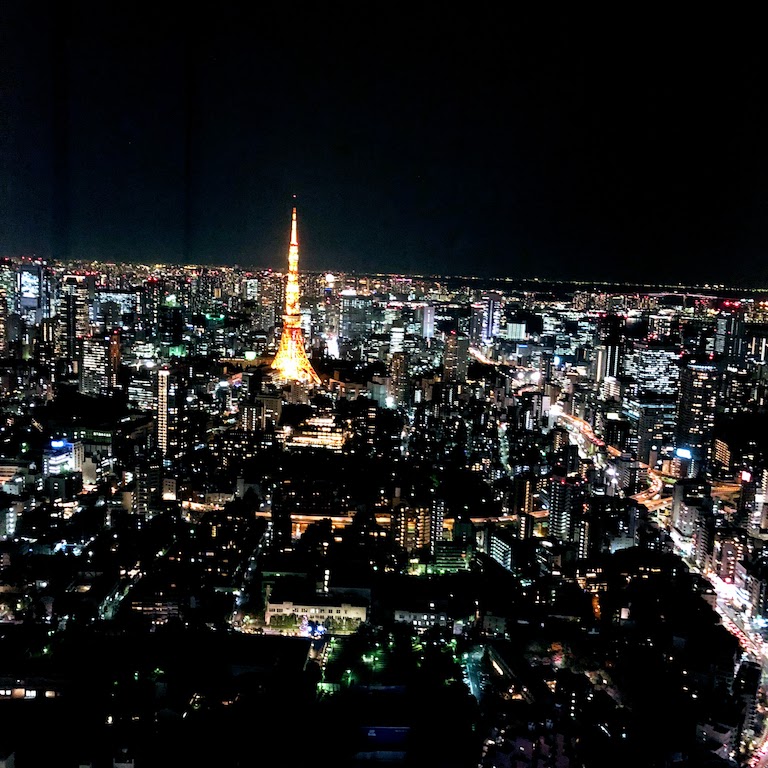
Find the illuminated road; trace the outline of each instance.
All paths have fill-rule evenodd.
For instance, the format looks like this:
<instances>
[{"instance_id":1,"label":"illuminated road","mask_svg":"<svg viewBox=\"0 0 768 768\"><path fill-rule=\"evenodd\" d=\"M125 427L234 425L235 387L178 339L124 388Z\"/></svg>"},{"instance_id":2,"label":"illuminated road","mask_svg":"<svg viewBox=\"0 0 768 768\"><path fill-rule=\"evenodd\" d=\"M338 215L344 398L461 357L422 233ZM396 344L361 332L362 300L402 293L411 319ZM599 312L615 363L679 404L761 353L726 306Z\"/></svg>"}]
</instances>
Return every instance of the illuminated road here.
<instances>
[{"instance_id":1,"label":"illuminated road","mask_svg":"<svg viewBox=\"0 0 768 768\"><path fill-rule=\"evenodd\" d=\"M586 442L591 448L591 452L588 447L584 452L587 455L601 449L605 449L610 456L617 456L622 453L611 446L606 446L604 441L596 436L588 422L578 417L560 412L557 416L557 420L562 423L572 434L575 434L577 439L580 443L580 448L583 448L583 442Z\"/></svg>"},{"instance_id":2,"label":"illuminated road","mask_svg":"<svg viewBox=\"0 0 768 768\"><path fill-rule=\"evenodd\" d=\"M734 584L725 582L712 571L702 574L713 586L716 594L715 609L721 618L722 625L737 638L747 658L760 664L762 669L760 688L764 688L764 682L768 673L768 646L759 633L750 627L748 619L741 610L737 588ZM755 768L768 768L768 727L760 735L755 749L748 761L740 764ZM714 497L727 498L741 491L740 486L736 484L720 483L711 489ZM645 501L648 510L658 511L665 507L671 506L671 498ZM698 568L686 558L684 554L676 549L676 553L687 563L693 572L699 572ZM671 519L667 516L656 518L668 531L671 527Z\"/></svg>"},{"instance_id":3,"label":"illuminated road","mask_svg":"<svg viewBox=\"0 0 768 768\"><path fill-rule=\"evenodd\" d=\"M599 462L604 463L603 455L607 455L612 458L616 458L622 455L622 451L614 446L608 445L600 438L596 436L589 423L582 419L562 412L558 417L558 421L562 423L575 438L581 453L584 457L591 456L598 458ZM638 462L640 468L646 470L649 483L649 488L631 496L637 501L644 504L650 509L649 502L654 501L654 509L658 509L665 504L667 500L655 499L663 490L664 486L663 476L642 462ZM655 504L656 500L660 504Z\"/></svg>"}]
</instances>

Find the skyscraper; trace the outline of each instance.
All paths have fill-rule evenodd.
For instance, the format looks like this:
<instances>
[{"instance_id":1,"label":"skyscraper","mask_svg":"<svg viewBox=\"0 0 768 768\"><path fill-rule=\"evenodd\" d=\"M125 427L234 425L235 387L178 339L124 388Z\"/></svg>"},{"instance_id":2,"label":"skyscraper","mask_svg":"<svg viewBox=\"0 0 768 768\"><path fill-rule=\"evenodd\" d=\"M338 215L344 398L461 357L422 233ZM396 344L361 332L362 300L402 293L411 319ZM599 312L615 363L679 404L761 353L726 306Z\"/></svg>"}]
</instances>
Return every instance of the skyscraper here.
<instances>
[{"instance_id":1,"label":"skyscraper","mask_svg":"<svg viewBox=\"0 0 768 768\"><path fill-rule=\"evenodd\" d=\"M585 484L581 478L575 475L567 475L555 473L548 479L547 488L549 515L549 535L554 537L561 541L573 541L577 522L583 507L585 496Z\"/></svg>"},{"instance_id":2,"label":"skyscraper","mask_svg":"<svg viewBox=\"0 0 768 768\"><path fill-rule=\"evenodd\" d=\"M503 297L500 293L489 292L482 294L479 300L472 303L471 307L470 330L470 341L473 346L479 347L491 345L495 337L499 335Z\"/></svg>"},{"instance_id":3,"label":"skyscraper","mask_svg":"<svg viewBox=\"0 0 768 768\"><path fill-rule=\"evenodd\" d=\"M297 229L297 214L294 206L292 213L291 233L288 258L289 268L285 292L285 312L283 316L283 328L278 350L272 363L272 368L275 372L277 378L289 382L298 382L308 384L319 384L320 380L307 357L304 345L304 336L301 328L300 297L298 278L298 263L299 255Z\"/></svg>"},{"instance_id":4,"label":"skyscraper","mask_svg":"<svg viewBox=\"0 0 768 768\"><path fill-rule=\"evenodd\" d=\"M17 299L17 311L28 325L38 325L43 316L44 298L44 283L43 266L39 263L25 263L18 266L16 291Z\"/></svg>"},{"instance_id":5,"label":"skyscraper","mask_svg":"<svg viewBox=\"0 0 768 768\"><path fill-rule=\"evenodd\" d=\"M157 416L156 420L157 446L166 461L177 457L182 450L183 405L184 389L178 375L165 368L158 370L157 387Z\"/></svg>"},{"instance_id":6,"label":"skyscraper","mask_svg":"<svg viewBox=\"0 0 768 768\"><path fill-rule=\"evenodd\" d=\"M677 450L679 455L692 459L698 467L706 467L711 458L715 415L720 376L719 367L711 363L700 364L692 361L685 366L681 373L677 415Z\"/></svg>"},{"instance_id":7,"label":"skyscraper","mask_svg":"<svg viewBox=\"0 0 768 768\"><path fill-rule=\"evenodd\" d=\"M446 336L443 357L443 368L444 380L447 382L465 382L467 376L469 360L469 353L470 339L465 335L460 333L452 332Z\"/></svg>"},{"instance_id":8,"label":"skyscraper","mask_svg":"<svg viewBox=\"0 0 768 768\"><path fill-rule=\"evenodd\" d=\"M89 336L83 340L82 363L80 367L80 391L85 394L94 395L105 394L111 386L113 380L111 375L110 358L110 340L102 336Z\"/></svg>"},{"instance_id":9,"label":"skyscraper","mask_svg":"<svg viewBox=\"0 0 768 768\"><path fill-rule=\"evenodd\" d=\"M170 371L166 369L162 369L158 371L157 414L156 426L157 432L157 441L158 447L164 456L168 453L168 408L170 393Z\"/></svg>"}]
</instances>

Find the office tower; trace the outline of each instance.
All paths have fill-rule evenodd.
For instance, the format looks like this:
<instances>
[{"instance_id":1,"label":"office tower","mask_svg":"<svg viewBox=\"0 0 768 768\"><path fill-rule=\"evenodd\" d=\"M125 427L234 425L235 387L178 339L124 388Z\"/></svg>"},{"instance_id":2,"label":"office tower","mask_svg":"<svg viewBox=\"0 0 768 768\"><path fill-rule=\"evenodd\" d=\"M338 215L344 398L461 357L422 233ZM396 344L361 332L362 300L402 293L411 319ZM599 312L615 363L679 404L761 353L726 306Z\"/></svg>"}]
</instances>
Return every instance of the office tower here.
<instances>
[{"instance_id":1,"label":"office tower","mask_svg":"<svg viewBox=\"0 0 768 768\"><path fill-rule=\"evenodd\" d=\"M28 327L38 325L45 315L47 307L47 285L42 263L25 263L18 266L16 274L16 310Z\"/></svg>"},{"instance_id":2,"label":"office tower","mask_svg":"<svg viewBox=\"0 0 768 768\"><path fill-rule=\"evenodd\" d=\"M593 359L593 376L596 382L600 383L605 378L616 378L620 375L623 352L623 320L615 314L608 314L599 318L597 323L595 353Z\"/></svg>"},{"instance_id":3,"label":"office tower","mask_svg":"<svg viewBox=\"0 0 768 768\"><path fill-rule=\"evenodd\" d=\"M161 499L162 477L162 458L157 451L145 457L140 457L135 467L134 474L134 483L135 483L132 512L145 520L154 509L158 507Z\"/></svg>"},{"instance_id":4,"label":"office tower","mask_svg":"<svg viewBox=\"0 0 768 768\"><path fill-rule=\"evenodd\" d=\"M63 280L58 313L58 342L57 349L60 354L72 360L79 359L83 339L90 334L90 325L88 295L88 287L84 275L66 275Z\"/></svg>"},{"instance_id":5,"label":"office tower","mask_svg":"<svg viewBox=\"0 0 768 768\"><path fill-rule=\"evenodd\" d=\"M624 356L622 363L623 373L632 380L632 386L628 387L628 395L642 395L651 393L665 395L677 393L680 371L680 359L678 350L675 345L652 344L646 341L635 341L630 349Z\"/></svg>"},{"instance_id":6,"label":"office tower","mask_svg":"<svg viewBox=\"0 0 768 768\"><path fill-rule=\"evenodd\" d=\"M718 366L710 363L698 363L690 361L681 372L677 414L677 432L676 445L679 455L684 458L689 458L699 470L706 472L711 459L712 451L714 422L720 381L720 372Z\"/></svg>"},{"instance_id":7,"label":"office tower","mask_svg":"<svg viewBox=\"0 0 768 768\"><path fill-rule=\"evenodd\" d=\"M195 294L192 300L192 307L193 311L217 315L222 310L223 284L223 278L222 274L219 270L202 267L198 275Z\"/></svg>"},{"instance_id":8,"label":"office tower","mask_svg":"<svg viewBox=\"0 0 768 768\"><path fill-rule=\"evenodd\" d=\"M325 340L326 354L330 357L339 358L339 346L338 342L341 331L341 304L339 291L336 287L336 278L333 274L329 273L324 276L324 284L321 291L320 303L322 320L322 328Z\"/></svg>"},{"instance_id":9,"label":"office tower","mask_svg":"<svg viewBox=\"0 0 768 768\"><path fill-rule=\"evenodd\" d=\"M390 329L390 356L404 351L405 328L401 320L396 320L392 325Z\"/></svg>"},{"instance_id":10,"label":"office tower","mask_svg":"<svg viewBox=\"0 0 768 768\"><path fill-rule=\"evenodd\" d=\"M158 386L155 380L156 375L149 367L138 365L140 366L132 366L129 370L129 378L127 388L127 397L128 401L132 406L141 410L150 411L156 411L157 407Z\"/></svg>"},{"instance_id":11,"label":"office tower","mask_svg":"<svg viewBox=\"0 0 768 768\"><path fill-rule=\"evenodd\" d=\"M472 346L479 347L487 346L493 343L494 338L499 335L503 297L500 293L490 292L482 294L479 300L472 303L470 321L470 342Z\"/></svg>"},{"instance_id":12,"label":"office tower","mask_svg":"<svg viewBox=\"0 0 768 768\"><path fill-rule=\"evenodd\" d=\"M150 276L144 283L141 295L141 313L145 330L149 335L154 336L157 330L159 315L159 309L161 305L164 293L164 286L162 281L158 277Z\"/></svg>"},{"instance_id":13,"label":"office tower","mask_svg":"<svg viewBox=\"0 0 768 768\"><path fill-rule=\"evenodd\" d=\"M371 333L373 322L373 301L371 297L358 295L354 290L343 290L339 296L340 302L339 312L340 316L340 336L345 339L354 340L363 339Z\"/></svg>"},{"instance_id":14,"label":"office tower","mask_svg":"<svg viewBox=\"0 0 768 768\"><path fill-rule=\"evenodd\" d=\"M507 328L506 336L508 340L521 342L527 340L527 330L525 321L516 321L512 322L508 322L506 326Z\"/></svg>"},{"instance_id":15,"label":"office tower","mask_svg":"<svg viewBox=\"0 0 768 768\"><path fill-rule=\"evenodd\" d=\"M291 234L288 257L289 269L285 292L285 312L283 316L283 327L278 350L272 363L272 367L278 379L309 384L319 384L320 380L307 357L304 345L304 338L301 326L300 299L298 280L299 245L297 231L297 216L295 206L292 212Z\"/></svg>"},{"instance_id":16,"label":"office tower","mask_svg":"<svg viewBox=\"0 0 768 768\"><path fill-rule=\"evenodd\" d=\"M184 321L181 307L165 304L159 308L158 317L158 333L160 343L167 347L179 347L183 345Z\"/></svg>"},{"instance_id":17,"label":"office tower","mask_svg":"<svg viewBox=\"0 0 768 768\"><path fill-rule=\"evenodd\" d=\"M17 268L17 284L16 289L17 305L16 310L27 325L37 325L42 320L43 314L45 287L43 265L38 263L24 263Z\"/></svg>"},{"instance_id":18,"label":"office tower","mask_svg":"<svg viewBox=\"0 0 768 768\"><path fill-rule=\"evenodd\" d=\"M430 339L434 337L435 313L435 305L429 304L420 308L417 316L420 321L421 329L421 335L423 338Z\"/></svg>"},{"instance_id":19,"label":"office tower","mask_svg":"<svg viewBox=\"0 0 768 768\"><path fill-rule=\"evenodd\" d=\"M276 325L285 301L285 281L281 274L274 274L270 271L259 275L259 295L255 320L257 327L271 334Z\"/></svg>"},{"instance_id":20,"label":"office tower","mask_svg":"<svg viewBox=\"0 0 768 768\"><path fill-rule=\"evenodd\" d=\"M744 334L744 324L743 313L736 311L730 312L721 312L716 321L714 351L718 354L723 356L730 362L737 364L743 362L746 349Z\"/></svg>"},{"instance_id":21,"label":"office tower","mask_svg":"<svg viewBox=\"0 0 768 768\"><path fill-rule=\"evenodd\" d=\"M605 343L597 346L594 351L593 362L594 367L593 374L594 379L598 384L607 378L611 378L615 379L619 373L621 358L621 345L617 343Z\"/></svg>"},{"instance_id":22,"label":"office tower","mask_svg":"<svg viewBox=\"0 0 768 768\"><path fill-rule=\"evenodd\" d=\"M654 340L665 340L679 337L679 319L677 314L668 311L650 315L648 322L648 338Z\"/></svg>"},{"instance_id":23,"label":"office tower","mask_svg":"<svg viewBox=\"0 0 768 768\"><path fill-rule=\"evenodd\" d=\"M260 295L259 279L255 277L246 277L241 284L241 292L242 298L246 301L254 303L258 302Z\"/></svg>"},{"instance_id":24,"label":"office tower","mask_svg":"<svg viewBox=\"0 0 768 768\"><path fill-rule=\"evenodd\" d=\"M390 363L390 393L396 405L406 405L409 399L408 394L409 390L408 359L406 354L402 352L398 352L393 355Z\"/></svg>"},{"instance_id":25,"label":"office tower","mask_svg":"<svg viewBox=\"0 0 768 768\"><path fill-rule=\"evenodd\" d=\"M95 300L98 305L98 314L108 317L120 320L126 315L132 316L136 314L137 310L141 303L141 292L137 290L122 289L124 290L99 288L96 292L96 298Z\"/></svg>"},{"instance_id":26,"label":"office tower","mask_svg":"<svg viewBox=\"0 0 768 768\"><path fill-rule=\"evenodd\" d=\"M603 424L603 437L607 445L615 447L622 451L628 450L629 446L629 438L631 425L628 419L623 418L618 414L614 412L608 412Z\"/></svg>"},{"instance_id":27,"label":"office tower","mask_svg":"<svg viewBox=\"0 0 768 768\"><path fill-rule=\"evenodd\" d=\"M110 359L110 340L101 336L93 336L84 339L82 347L82 362L80 368L80 391L85 394L94 396L107 393L112 382Z\"/></svg>"},{"instance_id":28,"label":"office tower","mask_svg":"<svg viewBox=\"0 0 768 768\"><path fill-rule=\"evenodd\" d=\"M653 467L666 448L673 445L676 434L676 420L677 408L676 395L670 394L664 395L651 393L628 398L625 402L624 411L630 423L630 436L627 448L635 452L639 461L647 463Z\"/></svg>"},{"instance_id":29,"label":"office tower","mask_svg":"<svg viewBox=\"0 0 768 768\"><path fill-rule=\"evenodd\" d=\"M16 301L17 293L17 277L14 264L9 259L0 259L0 291L6 307L6 313L11 314L17 311Z\"/></svg>"},{"instance_id":30,"label":"office tower","mask_svg":"<svg viewBox=\"0 0 768 768\"><path fill-rule=\"evenodd\" d=\"M446 336L443 358L443 379L447 382L465 382L467 376L469 361L469 355L470 339L465 335L454 331Z\"/></svg>"}]
</instances>

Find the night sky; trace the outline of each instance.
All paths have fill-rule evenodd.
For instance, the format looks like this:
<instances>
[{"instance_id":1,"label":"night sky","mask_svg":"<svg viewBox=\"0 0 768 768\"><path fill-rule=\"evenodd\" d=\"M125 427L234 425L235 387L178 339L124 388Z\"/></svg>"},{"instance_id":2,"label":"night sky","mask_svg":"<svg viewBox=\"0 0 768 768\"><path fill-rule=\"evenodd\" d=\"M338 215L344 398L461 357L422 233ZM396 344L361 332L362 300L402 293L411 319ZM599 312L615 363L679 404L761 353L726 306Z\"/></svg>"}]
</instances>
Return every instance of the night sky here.
<instances>
[{"instance_id":1,"label":"night sky","mask_svg":"<svg viewBox=\"0 0 768 768\"><path fill-rule=\"evenodd\" d=\"M718 16L665 9L663 15L595 12L459 6L428 5L324 4L314 11L250 3L212 3L195 10L164 3L4 3L0 9L0 255L68 256L88 259L282 266L286 258L292 194L298 195L301 268L532 277L768 285L768 88L763 26L758 18L720 7Z\"/></svg>"}]
</instances>

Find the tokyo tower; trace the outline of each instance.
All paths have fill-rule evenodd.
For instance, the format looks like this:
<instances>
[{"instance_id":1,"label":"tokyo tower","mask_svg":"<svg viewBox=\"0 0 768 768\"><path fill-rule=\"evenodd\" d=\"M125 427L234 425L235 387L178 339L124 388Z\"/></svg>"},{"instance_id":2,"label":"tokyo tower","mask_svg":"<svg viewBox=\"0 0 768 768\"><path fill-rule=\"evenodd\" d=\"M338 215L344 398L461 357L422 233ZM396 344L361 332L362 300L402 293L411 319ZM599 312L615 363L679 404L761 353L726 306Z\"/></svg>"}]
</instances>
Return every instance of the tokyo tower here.
<instances>
[{"instance_id":1,"label":"tokyo tower","mask_svg":"<svg viewBox=\"0 0 768 768\"><path fill-rule=\"evenodd\" d=\"M271 366L276 373L276 377L286 381L294 381L309 384L320 384L320 378L314 370L306 354L300 316L300 296L298 280L298 261L299 255L297 229L297 214L295 206L292 212L291 234L288 257L289 268L285 294L285 311L283 315L283 327L278 349Z\"/></svg>"}]
</instances>

